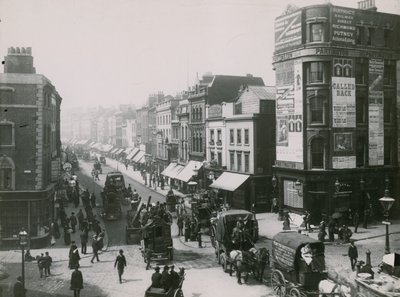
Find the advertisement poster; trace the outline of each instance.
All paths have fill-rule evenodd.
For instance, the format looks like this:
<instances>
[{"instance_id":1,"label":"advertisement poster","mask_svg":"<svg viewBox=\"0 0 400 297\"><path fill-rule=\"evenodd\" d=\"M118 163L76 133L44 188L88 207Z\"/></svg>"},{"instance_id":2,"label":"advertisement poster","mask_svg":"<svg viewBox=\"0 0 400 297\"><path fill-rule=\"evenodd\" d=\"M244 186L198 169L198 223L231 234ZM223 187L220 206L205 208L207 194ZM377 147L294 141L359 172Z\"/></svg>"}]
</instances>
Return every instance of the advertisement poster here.
<instances>
[{"instance_id":1,"label":"advertisement poster","mask_svg":"<svg viewBox=\"0 0 400 297\"><path fill-rule=\"evenodd\" d=\"M290 180L284 180L284 205L296 208L303 208L303 197L299 195L298 191L295 187L295 182Z\"/></svg>"},{"instance_id":2,"label":"advertisement poster","mask_svg":"<svg viewBox=\"0 0 400 297\"><path fill-rule=\"evenodd\" d=\"M384 63L384 59L369 59L369 83L368 104L369 124L368 122L369 145L369 166L384 165L384 125L383 102L383 83Z\"/></svg>"},{"instance_id":3,"label":"advertisement poster","mask_svg":"<svg viewBox=\"0 0 400 297\"><path fill-rule=\"evenodd\" d=\"M355 14L355 10L347 8L341 7L332 7L332 44L339 45L348 46L355 45L356 35L356 29L354 16Z\"/></svg>"},{"instance_id":4,"label":"advertisement poster","mask_svg":"<svg viewBox=\"0 0 400 297\"><path fill-rule=\"evenodd\" d=\"M335 169L341 169L352 168L356 168L356 156L333 156L332 159L332 167Z\"/></svg>"},{"instance_id":5,"label":"advertisement poster","mask_svg":"<svg viewBox=\"0 0 400 297\"><path fill-rule=\"evenodd\" d=\"M332 126L336 128L356 128L356 113L355 78L345 77L332 77L332 122L333 120Z\"/></svg>"},{"instance_id":6,"label":"advertisement poster","mask_svg":"<svg viewBox=\"0 0 400 297\"><path fill-rule=\"evenodd\" d=\"M291 168L296 168L300 169L304 168L303 161L303 123L302 68L302 63L300 59L289 63L282 63L280 69L277 69L277 93L276 108L277 130L277 137L276 141L277 157L277 161L285 161L281 164L290 164Z\"/></svg>"},{"instance_id":7,"label":"advertisement poster","mask_svg":"<svg viewBox=\"0 0 400 297\"><path fill-rule=\"evenodd\" d=\"M287 50L295 47L301 45L302 32L301 31L301 10L292 14L283 16L276 19L275 24L275 51Z\"/></svg>"},{"instance_id":8,"label":"advertisement poster","mask_svg":"<svg viewBox=\"0 0 400 297\"><path fill-rule=\"evenodd\" d=\"M334 148L335 152L344 152L353 151L353 145L352 136L353 136L351 132L349 133L334 133Z\"/></svg>"}]
</instances>

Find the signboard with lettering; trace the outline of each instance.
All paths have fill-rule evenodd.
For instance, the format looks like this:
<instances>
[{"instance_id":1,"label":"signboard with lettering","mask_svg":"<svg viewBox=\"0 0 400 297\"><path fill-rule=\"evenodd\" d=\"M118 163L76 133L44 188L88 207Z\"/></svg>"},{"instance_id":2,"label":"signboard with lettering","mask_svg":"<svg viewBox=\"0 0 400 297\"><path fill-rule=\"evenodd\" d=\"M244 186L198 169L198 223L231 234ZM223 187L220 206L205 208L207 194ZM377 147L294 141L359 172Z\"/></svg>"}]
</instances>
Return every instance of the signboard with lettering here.
<instances>
[{"instance_id":1,"label":"signboard with lettering","mask_svg":"<svg viewBox=\"0 0 400 297\"><path fill-rule=\"evenodd\" d=\"M369 146L369 166L384 165L384 125L383 102L383 85L384 63L384 59L369 59L369 77L368 110L368 117L369 119L368 124Z\"/></svg>"},{"instance_id":2,"label":"signboard with lettering","mask_svg":"<svg viewBox=\"0 0 400 297\"><path fill-rule=\"evenodd\" d=\"M356 30L354 14L355 16L355 10L347 8L339 7L332 7L332 23L331 27L332 37L332 45L344 45L346 46L355 45L356 37Z\"/></svg>"},{"instance_id":3,"label":"signboard with lettering","mask_svg":"<svg viewBox=\"0 0 400 297\"><path fill-rule=\"evenodd\" d=\"M275 21L275 51L279 51L291 49L298 46L302 44L301 19L301 11L297 11L297 12L279 17Z\"/></svg>"},{"instance_id":4,"label":"signboard with lettering","mask_svg":"<svg viewBox=\"0 0 400 297\"><path fill-rule=\"evenodd\" d=\"M299 195L299 193L295 187L295 182L290 180L284 180L284 205L296 208L303 208L303 197Z\"/></svg>"},{"instance_id":5,"label":"signboard with lettering","mask_svg":"<svg viewBox=\"0 0 400 297\"><path fill-rule=\"evenodd\" d=\"M221 104L213 104L215 105L211 105L208 109L208 118L222 117L222 108Z\"/></svg>"},{"instance_id":6,"label":"signboard with lettering","mask_svg":"<svg viewBox=\"0 0 400 297\"><path fill-rule=\"evenodd\" d=\"M333 156L332 159L332 167L335 169L355 168L356 168L356 156Z\"/></svg>"},{"instance_id":7,"label":"signboard with lettering","mask_svg":"<svg viewBox=\"0 0 400 297\"><path fill-rule=\"evenodd\" d=\"M347 77L332 77L332 119L333 121L332 126L336 128L356 128L356 122L355 85L355 78Z\"/></svg>"},{"instance_id":8,"label":"signboard with lettering","mask_svg":"<svg viewBox=\"0 0 400 297\"><path fill-rule=\"evenodd\" d=\"M276 107L277 133L276 146L277 160L281 161L297 163L294 167L300 169L304 168L303 161L303 103L302 80L302 60L293 60L278 65L279 71L277 68L277 92Z\"/></svg>"},{"instance_id":9,"label":"signboard with lettering","mask_svg":"<svg viewBox=\"0 0 400 297\"><path fill-rule=\"evenodd\" d=\"M276 241L273 241L273 249L272 247L274 261L280 266L287 269L287 271L291 271L295 269L294 262L296 258L296 250L291 248Z\"/></svg>"}]
</instances>

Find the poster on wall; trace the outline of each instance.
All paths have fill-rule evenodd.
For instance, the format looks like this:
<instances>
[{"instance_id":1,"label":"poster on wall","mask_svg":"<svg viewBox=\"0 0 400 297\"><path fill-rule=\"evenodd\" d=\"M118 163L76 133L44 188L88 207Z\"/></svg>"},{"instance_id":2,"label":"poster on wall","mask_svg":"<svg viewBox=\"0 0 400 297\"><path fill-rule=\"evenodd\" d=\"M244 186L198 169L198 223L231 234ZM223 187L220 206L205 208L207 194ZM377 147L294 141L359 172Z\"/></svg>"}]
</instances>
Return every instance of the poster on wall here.
<instances>
[{"instance_id":1,"label":"poster on wall","mask_svg":"<svg viewBox=\"0 0 400 297\"><path fill-rule=\"evenodd\" d=\"M384 97L383 88L384 60L382 59L369 59L369 81L368 104L368 116L369 120L368 125L369 149L369 166L384 165L384 132L383 95Z\"/></svg>"},{"instance_id":2,"label":"poster on wall","mask_svg":"<svg viewBox=\"0 0 400 297\"><path fill-rule=\"evenodd\" d=\"M275 22L275 29L274 27L275 35L275 51L287 50L295 47L301 45L302 32L301 31L301 11L299 11L294 13L287 15L282 16L277 18Z\"/></svg>"},{"instance_id":3,"label":"poster on wall","mask_svg":"<svg viewBox=\"0 0 400 297\"><path fill-rule=\"evenodd\" d=\"M302 60L286 62L277 65L277 79L276 122L277 135L276 144L277 161L283 161L279 164L285 164L284 167L304 169L303 160L303 101L302 78Z\"/></svg>"},{"instance_id":4,"label":"poster on wall","mask_svg":"<svg viewBox=\"0 0 400 297\"><path fill-rule=\"evenodd\" d=\"M334 133L334 148L335 152L344 152L353 151L353 141L352 134L351 132L349 133Z\"/></svg>"},{"instance_id":5,"label":"poster on wall","mask_svg":"<svg viewBox=\"0 0 400 297\"><path fill-rule=\"evenodd\" d=\"M303 208L303 196L299 195L299 193L295 187L295 181L288 180L284 180L284 205L287 206L297 208Z\"/></svg>"},{"instance_id":6,"label":"poster on wall","mask_svg":"<svg viewBox=\"0 0 400 297\"><path fill-rule=\"evenodd\" d=\"M341 169L356 168L356 156L333 156L332 159L332 167L335 169Z\"/></svg>"},{"instance_id":7,"label":"poster on wall","mask_svg":"<svg viewBox=\"0 0 400 297\"><path fill-rule=\"evenodd\" d=\"M356 31L355 20L354 15L356 10L342 7L332 7L332 44L339 45L348 46L355 45L356 35Z\"/></svg>"},{"instance_id":8,"label":"poster on wall","mask_svg":"<svg viewBox=\"0 0 400 297\"><path fill-rule=\"evenodd\" d=\"M336 128L356 128L356 101L355 96L355 78L347 77L332 77L332 126Z\"/></svg>"}]
</instances>

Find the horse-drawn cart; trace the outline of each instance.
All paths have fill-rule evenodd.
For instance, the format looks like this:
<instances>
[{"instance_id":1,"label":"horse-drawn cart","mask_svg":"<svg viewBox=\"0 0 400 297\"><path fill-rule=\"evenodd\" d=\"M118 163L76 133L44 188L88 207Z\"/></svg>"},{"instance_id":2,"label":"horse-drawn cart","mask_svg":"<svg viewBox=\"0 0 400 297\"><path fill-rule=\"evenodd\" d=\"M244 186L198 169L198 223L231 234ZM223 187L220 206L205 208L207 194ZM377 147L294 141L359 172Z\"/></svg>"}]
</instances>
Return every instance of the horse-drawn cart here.
<instances>
[{"instance_id":1,"label":"horse-drawn cart","mask_svg":"<svg viewBox=\"0 0 400 297\"><path fill-rule=\"evenodd\" d=\"M339 285L327 279L327 273L325 269L324 244L319 241L295 232L281 232L274 236L272 246L272 258L271 285L276 295L281 297L290 296L294 297L307 296L318 296L322 294L325 296L341 296Z\"/></svg>"},{"instance_id":2,"label":"horse-drawn cart","mask_svg":"<svg viewBox=\"0 0 400 297\"><path fill-rule=\"evenodd\" d=\"M184 297L183 290L182 292L182 287L184 279L184 274L180 276L180 281L178 287L172 288L166 291L164 288L155 288L151 286L147 288L145 292L145 296L143 297Z\"/></svg>"}]
</instances>

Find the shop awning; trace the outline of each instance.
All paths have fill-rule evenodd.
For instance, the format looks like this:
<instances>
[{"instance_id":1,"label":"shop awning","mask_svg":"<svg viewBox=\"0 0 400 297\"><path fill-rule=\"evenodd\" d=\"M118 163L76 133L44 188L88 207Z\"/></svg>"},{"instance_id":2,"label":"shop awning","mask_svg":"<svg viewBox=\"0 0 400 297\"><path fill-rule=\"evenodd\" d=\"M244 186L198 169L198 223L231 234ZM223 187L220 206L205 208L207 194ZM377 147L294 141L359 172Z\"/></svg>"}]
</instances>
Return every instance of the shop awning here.
<instances>
[{"instance_id":1,"label":"shop awning","mask_svg":"<svg viewBox=\"0 0 400 297\"><path fill-rule=\"evenodd\" d=\"M139 159L138 163L143 164L144 164L146 159L144 155Z\"/></svg>"},{"instance_id":2,"label":"shop awning","mask_svg":"<svg viewBox=\"0 0 400 297\"><path fill-rule=\"evenodd\" d=\"M248 175L229 172L223 172L221 176L210 185L210 187L224 190L233 192L234 191L244 183L250 176Z\"/></svg>"},{"instance_id":3,"label":"shop awning","mask_svg":"<svg viewBox=\"0 0 400 297\"><path fill-rule=\"evenodd\" d=\"M177 166L177 163L171 163L160 173L165 176L170 177L170 174L173 169Z\"/></svg>"},{"instance_id":4,"label":"shop awning","mask_svg":"<svg viewBox=\"0 0 400 297\"><path fill-rule=\"evenodd\" d=\"M116 152L114 153L117 155L118 155L124 152L124 149L122 148L120 149Z\"/></svg>"},{"instance_id":5,"label":"shop awning","mask_svg":"<svg viewBox=\"0 0 400 297\"><path fill-rule=\"evenodd\" d=\"M119 150L119 148L116 148L112 149L109 153L113 154Z\"/></svg>"},{"instance_id":6,"label":"shop awning","mask_svg":"<svg viewBox=\"0 0 400 297\"><path fill-rule=\"evenodd\" d=\"M113 145L109 144L103 145L103 149L102 147L103 152L107 153L108 152L113 148Z\"/></svg>"},{"instance_id":7,"label":"shop awning","mask_svg":"<svg viewBox=\"0 0 400 297\"><path fill-rule=\"evenodd\" d=\"M184 168L183 170L179 172L175 178L184 182L188 182L192 177L194 175L198 173L194 171L196 170L194 169L199 170L202 166L202 162L195 161L191 160Z\"/></svg>"},{"instance_id":8,"label":"shop awning","mask_svg":"<svg viewBox=\"0 0 400 297\"><path fill-rule=\"evenodd\" d=\"M127 147L124 151L124 153L128 155L134 148L135 147Z\"/></svg>"},{"instance_id":9,"label":"shop awning","mask_svg":"<svg viewBox=\"0 0 400 297\"><path fill-rule=\"evenodd\" d=\"M137 163L141 163L139 162L142 157L144 157L145 153L144 151L139 151L135 157L134 157L132 161Z\"/></svg>"},{"instance_id":10,"label":"shop awning","mask_svg":"<svg viewBox=\"0 0 400 297\"><path fill-rule=\"evenodd\" d=\"M137 148L135 148L127 155L126 160L131 160L139 151L139 149Z\"/></svg>"},{"instance_id":11,"label":"shop awning","mask_svg":"<svg viewBox=\"0 0 400 297\"><path fill-rule=\"evenodd\" d=\"M178 165L174 167L170 173L170 176L168 177L173 178L175 179L178 174L184 169L184 166L180 165Z\"/></svg>"}]
</instances>

